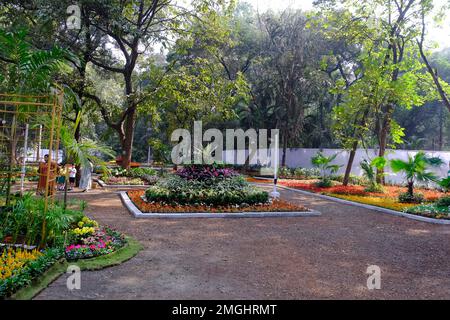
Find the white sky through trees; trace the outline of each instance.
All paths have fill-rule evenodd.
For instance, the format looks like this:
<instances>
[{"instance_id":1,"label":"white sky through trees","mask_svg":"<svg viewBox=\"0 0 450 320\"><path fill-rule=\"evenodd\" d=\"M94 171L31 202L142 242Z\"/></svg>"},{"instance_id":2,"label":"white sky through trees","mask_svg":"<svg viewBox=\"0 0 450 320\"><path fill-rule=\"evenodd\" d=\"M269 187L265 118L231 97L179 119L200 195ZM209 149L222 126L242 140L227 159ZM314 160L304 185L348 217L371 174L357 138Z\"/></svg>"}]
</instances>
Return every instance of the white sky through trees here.
<instances>
[{"instance_id":1,"label":"white sky through trees","mask_svg":"<svg viewBox=\"0 0 450 320\"><path fill-rule=\"evenodd\" d=\"M313 0L242 0L242 2L248 2L261 13L270 9L275 11L279 10L283 10L290 7L296 9L309 10L313 9ZM433 21L429 21L427 27L427 41L430 46L435 42L439 47L433 50L441 50L450 46L450 10L441 27L438 27ZM435 7L437 8L450 3L450 0L434 0Z\"/></svg>"}]
</instances>

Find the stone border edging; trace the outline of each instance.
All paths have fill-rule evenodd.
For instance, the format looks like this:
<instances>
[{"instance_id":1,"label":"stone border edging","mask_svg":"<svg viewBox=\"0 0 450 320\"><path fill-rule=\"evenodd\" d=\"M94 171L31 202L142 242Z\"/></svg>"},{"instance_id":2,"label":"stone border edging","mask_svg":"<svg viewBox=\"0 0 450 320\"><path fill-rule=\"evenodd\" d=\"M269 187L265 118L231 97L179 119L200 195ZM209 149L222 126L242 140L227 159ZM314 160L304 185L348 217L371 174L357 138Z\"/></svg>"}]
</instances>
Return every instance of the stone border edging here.
<instances>
[{"instance_id":1,"label":"stone border edging","mask_svg":"<svg viewBox=\"0 0 450 320\"><path fill-rule=\"evenodd\" d=\"M207 213L142 213L137 207L131 200L128 195L126 191L120 191L119 194L122 201L124 205L132 215L136 218L205 218L254 218L277 217L301 217L320 216L321 214L320 212L312 210L313 211L297 212L252 212L230 213L213 213L215 214Z\"/></svg>"},{"instance_id":2,"label":"stone border edging","mask_svg":"<svg viewBox=\"0 0 450 320\"><path fill-rule=\"evenodd\" d=\"M300 193L307 195L312 195L324 199L340 203L357 206L364 208L373 210L392 215L400 217L403 217L423 222L445 225L450 225L450 220L437 219L410 214L403 212L398 211L380 207L367 204L360 203L352 201L321 194L310 192L303 190L288 187L280 185L277 185L277 187L288 190Z\"/></svg>"}]
</instances>

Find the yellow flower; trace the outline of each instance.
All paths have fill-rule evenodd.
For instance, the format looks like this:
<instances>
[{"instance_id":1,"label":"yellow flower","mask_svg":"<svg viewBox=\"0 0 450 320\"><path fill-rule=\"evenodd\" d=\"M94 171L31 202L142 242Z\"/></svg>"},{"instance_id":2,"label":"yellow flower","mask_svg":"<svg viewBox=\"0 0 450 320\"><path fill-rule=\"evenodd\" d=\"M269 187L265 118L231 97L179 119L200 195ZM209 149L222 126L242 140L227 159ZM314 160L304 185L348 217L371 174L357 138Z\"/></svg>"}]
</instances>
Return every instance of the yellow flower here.
<instances>
[{"instance_id":1,"label":"yellow flower","mask_svg":"<svg viewBox=\"0 0 450 320\"><path fill-rule=\"evenodd\" d=\"M17 249L9 248L8 250L4 250L0 258L0 279L3 280L8 278L12 276L16 272L22 268L30 261L35 260L43 254L36 250L30 251L31 250Z\"/></svg>"}]
</instances>

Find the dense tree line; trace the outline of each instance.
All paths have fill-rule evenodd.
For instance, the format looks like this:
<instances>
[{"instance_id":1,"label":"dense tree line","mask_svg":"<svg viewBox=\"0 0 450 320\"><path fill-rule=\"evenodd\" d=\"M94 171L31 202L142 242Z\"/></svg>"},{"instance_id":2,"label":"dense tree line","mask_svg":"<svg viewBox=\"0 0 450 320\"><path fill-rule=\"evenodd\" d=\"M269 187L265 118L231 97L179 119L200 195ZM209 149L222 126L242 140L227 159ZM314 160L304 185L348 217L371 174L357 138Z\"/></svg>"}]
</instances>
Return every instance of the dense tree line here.
<instances>
[{"instance_id":1,"label":"dense tree line","mask_svg":"<svg viewBox=\"0 0 450 320\"><path fill-rule=\"evenodd\" d=\"M55 80L61 82L79 99L69 97L63 118L75 125L74 138L78 141L85 137L104 141L122 155L125 168L131 160L146 161L148 146L157 160L166 160L171 145L170 134L174 128L191 128L194 120L202 120L205 128L280 128L283 165L288 147L307 147L314 148L341 147L354 152L358 148L376 148L382 157L390 147L444 150L450 148L448 99L450 75L450 50L431 53L426 48L426 19L443 17L434 13L433 1L342 1L320 0L312 13L289 9L279 12L258 12L245 2L195 0L187 8L169 0L101 1L79 1L81 27L77 29L68 28L66 10L72 1L34 0L22 1L10 0L1 2L0 23L3 34L26 33L26 42L37 50L67 50L66 60L72 71L55 75ZM0 66L4 71L11 63L10 58L0 55Z\"/></svg>"}]
</instances>

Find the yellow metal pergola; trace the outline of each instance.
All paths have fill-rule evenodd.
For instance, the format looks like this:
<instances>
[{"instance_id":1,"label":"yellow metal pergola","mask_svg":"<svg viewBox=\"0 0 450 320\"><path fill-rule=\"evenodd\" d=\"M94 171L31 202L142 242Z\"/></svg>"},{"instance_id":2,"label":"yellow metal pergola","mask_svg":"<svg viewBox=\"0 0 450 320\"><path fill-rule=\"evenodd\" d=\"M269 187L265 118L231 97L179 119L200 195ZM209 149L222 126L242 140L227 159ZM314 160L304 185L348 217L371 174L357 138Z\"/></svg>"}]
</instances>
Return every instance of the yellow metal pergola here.
<instances>
[{"instance_id":1,"label":"yellow metal pergola","mask_svg":"<svg viewBox=\"0 0 450 320\"><path fill-rule=\"evenodd\" d=\"M45 210L47 210L49 200L53 202L55 191L54 189L57 175L57 165L59 161L59 149L64 93L58 85L52 94L46 95L24 95L0 93L0 207L3 200L6 205L10 203L13 192L35 192L45 197ZM48 162L44 161L44 155L48 155ZM38 181L29 182L24 179L33 179ZM17 179L20 179L20 185L17 184Z\"/></svg>"}]
</instances>

